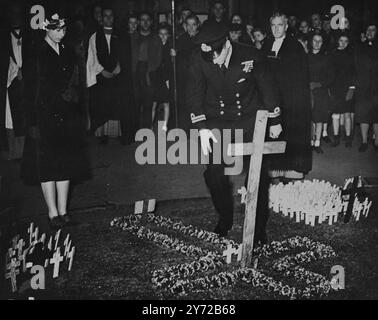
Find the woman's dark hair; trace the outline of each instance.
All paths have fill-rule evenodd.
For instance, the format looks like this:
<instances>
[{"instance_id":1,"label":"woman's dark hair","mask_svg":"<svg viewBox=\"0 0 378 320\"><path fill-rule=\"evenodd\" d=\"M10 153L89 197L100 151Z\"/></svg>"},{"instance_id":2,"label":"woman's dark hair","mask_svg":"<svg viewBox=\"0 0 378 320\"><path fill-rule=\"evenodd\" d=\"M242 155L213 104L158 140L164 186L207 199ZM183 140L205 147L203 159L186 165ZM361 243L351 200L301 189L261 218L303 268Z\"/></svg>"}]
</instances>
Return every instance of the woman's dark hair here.
<instances>
[{"instance_id":1,"label":"woman's dark hair","mask_svg":"<svg viewBox=\"0 0 378 320\"><path fill-rule=\"evenodd\" d=\"M235 16L239 16L241 18L242 22L243 25L244 23L244 19L243 15L242 15L238 13L233 13L235 14L232 14L230 21L230 23L232 23L232 19L233 20Z\"/></svg>"},{"instance_id":2,"label":"woman's dark hair","mask_svg":"<svg viewBox=\"0 0 378 320\"><path fill-rule=\"evenodd\" d=\"M308 46L309 52L312 52L313 48L312 43L315 36L317 36L321 37L323 41L322 46L319 53L325 53L325 37L320 33L314 33L309 36L311 37L308 37Z\"/></svg>"},{"instance_id":3,"label":"woman's dark hair","mask_svg":"<svg viewBox=\"0 0 378 320\"><path fill-rule=\"evenodd\" d=\"M260 32L264 35L267 35L267 32L265 28L261 26L258 26L254 28L253 31L254 32Z\"/></svg>"}]
</instances>

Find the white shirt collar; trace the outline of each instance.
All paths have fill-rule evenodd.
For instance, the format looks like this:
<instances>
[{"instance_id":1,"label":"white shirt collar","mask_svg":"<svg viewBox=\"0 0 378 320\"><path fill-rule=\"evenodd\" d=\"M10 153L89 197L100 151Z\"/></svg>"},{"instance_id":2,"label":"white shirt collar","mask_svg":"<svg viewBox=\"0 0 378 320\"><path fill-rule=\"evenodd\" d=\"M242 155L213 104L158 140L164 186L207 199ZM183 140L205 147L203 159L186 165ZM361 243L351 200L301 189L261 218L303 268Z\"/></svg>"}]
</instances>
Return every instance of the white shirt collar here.
<instances>
[{"instance_id":1,"label":"white shirt collar","mask_svg":"<svg viewBox=\"0 0 378 320\"><path fill-rule=\"evenodd\" d=\"M230 60L232 55L233 49L233 47L231 43L228 54L226 58L225 63L224 63L227 68L229 67Z\"/></svg>"},{"instance_id":2,"label":"white shirt collar","mask_svg":"<svg viewBox=\"0 0 378 320\"><path fill-rule=\"evenodd\" d=\"M276 39L275 39L272 47L272 51L276 53L276 55L277 55L281 47L283 42L286 37L286 35L280 38Z\"/></svg>"},{"instance_id":3,"label":"white shirt collar","mask_svg":"<svg viewBox=\"0 0 378 320\"><path fill-rule=\"evenodd\" d=\"M230 46L226 57L223 65L225 65L226 67L227 68L228 68L232 54L233 48L232 49L232 45L230 42ZM222 65L219 65L220 69L222 66Z\"/></svg>"}]
</instances>

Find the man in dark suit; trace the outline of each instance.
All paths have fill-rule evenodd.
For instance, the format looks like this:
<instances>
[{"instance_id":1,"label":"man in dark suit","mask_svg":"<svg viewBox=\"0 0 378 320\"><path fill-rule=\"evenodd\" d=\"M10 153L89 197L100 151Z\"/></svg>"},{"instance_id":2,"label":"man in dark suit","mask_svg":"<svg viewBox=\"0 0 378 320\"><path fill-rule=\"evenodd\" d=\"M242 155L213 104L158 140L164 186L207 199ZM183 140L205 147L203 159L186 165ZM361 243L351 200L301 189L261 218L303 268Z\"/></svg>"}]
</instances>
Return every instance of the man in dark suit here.
<instances>
[{"instance_id":1,"label":"man in dark suit","mask_svg":"<svg viewBox=\"0 0 378 320\"><path fill-rule=\"evenodd\" d=\"M221 236L226 236L233 225L233 196L229 178L225 173L226 164L223 159L219 165L213 161L212 144L217 143L223 145L223 141L217 141L211 130L216 129L243 129L243 141L251 141L257 109L269 109L273 118L270 124L270 137L278 138L282 130L279 121L280 109L277 102L277 94L272 84L272 78L265 68L262 57L257 49L243 44L231 43L227 37L229 28L213 25L203 26L203 28L194 40L200 47L192 53L186 96L186 104L191 111L190 117L193 125L199 129L202 151L206 156L210 151L210 160L204 175L206 183L210 191L214 205L219 215L219 221L214 231ZM267 242L265 230L268 216L268 188L269 184L266 167L263 163L259 194L255 238L256 244L258 241Z\"/></svg>"},{"instance_id":2,"label":"man in dark suit","mask_svg":"<svg viewBox=\"0 0 378 320\"><path fill-rule=\"evenodd\" d=\"M274 78L274 83L278 90L280 99L279 103L282 109L282 122L284 133L284 138L287 142L286 150L285 154L273 155L270 163L271 173L271 177L286 179L302 179L312 168L311 133L311 108L310 99L308 58L303 47L298 40L287 33L288 27L288 20L285 14L280 13L276 13L270 18L271 30L273 37L265 42L262 51L267 58L268 64Z\"/></svg>"}]
</instances>

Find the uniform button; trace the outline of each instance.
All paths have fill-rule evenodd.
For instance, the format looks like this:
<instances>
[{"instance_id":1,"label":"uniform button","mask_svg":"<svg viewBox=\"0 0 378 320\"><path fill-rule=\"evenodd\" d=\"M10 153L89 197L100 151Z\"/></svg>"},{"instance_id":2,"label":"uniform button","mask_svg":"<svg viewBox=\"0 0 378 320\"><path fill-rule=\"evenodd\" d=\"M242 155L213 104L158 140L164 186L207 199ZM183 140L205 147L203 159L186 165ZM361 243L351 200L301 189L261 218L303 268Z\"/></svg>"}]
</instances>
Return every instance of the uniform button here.
<instances>
[{"instance_id":1,"label":"uniform button","mask_svg":"<svg viewBox=\"0 0 378 320\"><path fill-rule=\"evenodd\" d=\"M240 105L239 104L238 109L241 109L243 107Z\"/></svg>"},{"instance_id":2,"label":"uniform button","mask_svg":"<svg viewBox=\"0 0 378 320\"><path fill-rule=\"evenodd\" d=\"M221 103L221 107L224 107L226 105L223 103Z\"/></svg>"},{"instance_id":3,"label":"uniform button","mask_svg":"<svg viewBox=\"0 0 378 320\"><path fill-rule=\"evenodd\" d=\"M223 109L220 113L222 116L224 113Z\"/></svg>"},{"instance_id":4,"label":"uniform button","mask_svg":"<svg viewBox=\"0 0 378 320\"><path fill-rule=\"evenodd\" d=\"M240 105L241 101L240 103L239 99L236 103L239 105Z\"/></svg>"},{"instance_id":5,"label":"uniform button","mask_svg":"<svg viewBox=\"0 0 378 320\"><path fill-rule=\"evenodd\" d=\"M237 115L240 116L241 116L241 115L240 111Z\"/></svg>"},{"instance_id":6,"label":"uniform button","mask_svg":"<svg viewBox=\"0 0 378 320\"><path fill-rule=\"evenodd\" d=\"M236 97L240 97L240 94L238 93L235 94Z\"/></svg>"}]
</instances>

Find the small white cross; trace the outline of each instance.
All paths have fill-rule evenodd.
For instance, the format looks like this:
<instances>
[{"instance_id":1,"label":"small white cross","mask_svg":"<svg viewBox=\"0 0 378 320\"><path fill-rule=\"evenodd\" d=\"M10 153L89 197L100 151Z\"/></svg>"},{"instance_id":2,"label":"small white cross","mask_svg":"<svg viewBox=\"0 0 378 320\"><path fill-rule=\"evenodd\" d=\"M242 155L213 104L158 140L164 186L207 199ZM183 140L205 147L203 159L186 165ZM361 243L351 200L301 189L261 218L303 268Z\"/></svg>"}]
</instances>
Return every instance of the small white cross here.
<instances>
[{"instance_id":1,"label":"small white cross","mask_svg":"<svg viewBox=\"0 0 378 320\"><path fill-rule=\"evenodd\" d=\"M59 240L61 232L61 229L60 229L56 232L55 237L55 243L54 250L57 250Z\"/></svg>"},{"instance_id":2,"label":"small white cross","mask_svg":"<svg viewBox=\"0 0 378 320\"><path fill-rule=\"evenodd\" d=\"M31 222L29 228L28 227L29 241L29 245L32 245L32 239L34 231L34 224L35 223Z\"/></svg>"},{"instance_id":3,"label":"small white cross","mask_svg":"<svg viewBox=\"0 0 378 320\"><path fill-rule=\"evenodd\" d=\"M231 263L231 258L234 251L234 249L233 249L231 244L230 243L227 247L227 250L223 251L223 256L226 256L226 263L229 264Z\"/></svg>"},{"instance_id":4,"label":"small white cross","mask_svg":"<svg viewBox=\"0 0 378 320\"><path fill-rule=\"evenodd\" d=\"M75 252L75 247L74 245L69 253L68 252L67 258L69 258L70 259L68 269L68 271L71 271L73 260Z\"/></svg>"},{"instance_id":5,"label":"small white cross","mask_svg":"<svg viewBox=\"0 0 378 320\"><path fill-rule=\"evenodd\" d=\"M155 210L156 203L156 199L150 199L148 203L148 208L147 212L150 213L154 212Z\"/></svg>"},{"instance_id":6,"label":"small white cross","mask_svg":"<svg viewBox=\"0 0 378 320\"><path fill-rule=\"evenodd\" d=\"M238 191L238 194L242 195L241 196L241 203L244 204L246 203L247 189L246 190L245 186L241 187Z\"/></svg>"},{"instance_id":7,"label":"small white cross","mask_svg":"<svg viewBox=\"0 0 378 320\"><path fill-rule=\"evenodd\" d=\"M20 266L20 262L16 260L18 259L12 258L10 263L11 264L7 265L7 270L10 270L10 272L5 275L6 280L7 279L11 279L12 291L12 292L16 292L17 290L17 275L21 274L18 268Z\"/></svg>"},{"instance_id":8,"label":"small white cross","mask_svg":"<svg viewBox=\"0 0 378 320\"><path fill-rule=\"evenodd\" d=\"M60 255L60 247L58 247L56 251L54 253L53 258L50 259L50 264L54 264L53 278L55 278L59 276L59 265L63 260L63 256Z\"/></svg>"},{"instance_id":9,"label":"small white cross","mask_svg":"<svg viewBox=\"0 0 378 320\"><path fill-rule=\"evenodd\" d=\"M67 245L65 245L64 254L64 256L68 258L68 255L70 251L72 242L71 239Z\"/></svg>"},{"instance_id":10,"label":"small white cross","mask_svg":"<svg viewBox=\"0 0 378 320\"><path fill-rule=\"evenodd\" d=\"M134 214L142 214L143 212L143 201L139 201L135 202Z\"/></svg>"}]
</instances>

